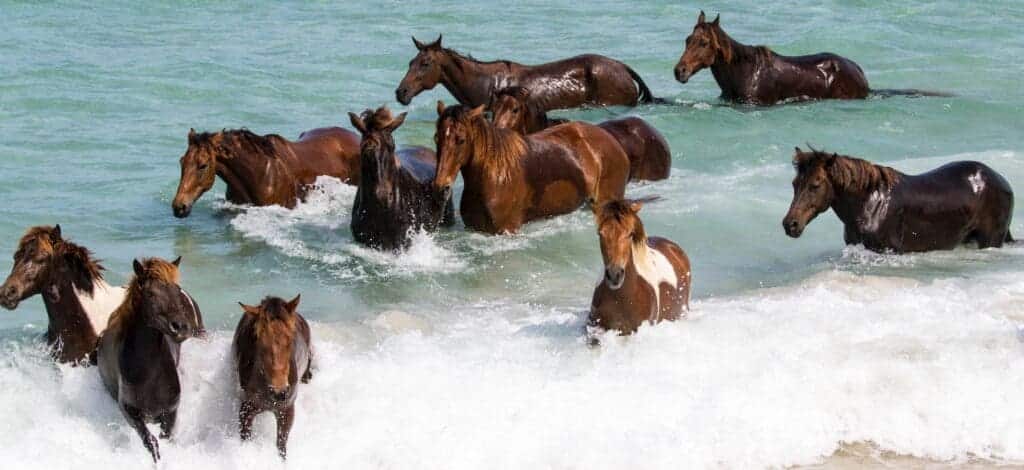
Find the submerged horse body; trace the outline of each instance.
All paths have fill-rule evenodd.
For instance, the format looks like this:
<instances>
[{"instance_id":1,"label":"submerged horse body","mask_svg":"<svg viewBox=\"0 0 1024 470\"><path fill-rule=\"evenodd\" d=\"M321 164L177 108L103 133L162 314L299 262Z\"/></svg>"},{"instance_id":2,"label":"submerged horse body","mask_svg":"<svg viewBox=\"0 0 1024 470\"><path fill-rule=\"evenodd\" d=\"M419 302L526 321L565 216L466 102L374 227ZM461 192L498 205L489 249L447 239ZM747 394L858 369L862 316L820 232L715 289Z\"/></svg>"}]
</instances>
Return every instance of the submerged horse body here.
<instances>
[{"instance_id":1,"label":"submerged horse body","mask_svg":"<svg viewBox=\"0 0 1024 470\"><path fill-rule=\"evenodd\" d=\"M688 307L691 283L690 261L684 251L672 241L658 237L648 237L638 214L643 204L653 199L611 201L595 210L596 222L605 269L603 278L594 291L588 325L603 330L616 330L623 334L633 333L645 322L655 323L665 320L674 320L682 316Z\"/></svg>"},{"instance_id":2,"label":"submerged horse body","mask_svg":"<svg viewBox=\"0 0 1024 470\"><path fill-rule=\"evenodd\" d=\"M569 213L577 209L586 202L597 204L622 197L628 177L629 162L621 147L609 133L595 126L577 122L571 123L526 136L515 131L496 127L483 117L483 105L473 109L460 105L446 107L439 101L436 136L439 164L435 183L438 190L449 191L461 169L465 186L460 203L461 216L468 228L492 234L516 232L523 224L533 220Z\"/></svg>"},{"instance_id":3,"label":"submerged horse body","mask_svg":"<svg viewBox=\"0 0 1024 470\"><path fill-rule=\"evenodd\" d=\"M997 247L1012 239L1009 231L1014 203L1012 188L1003 177L982 163L969 161L953 162L931 171L917 175L907 175L890 168L847 156L813 150L808 153L797 148L793 162L798 174L793 182L794 196L789 210L783 221L784 230L791 237L799 237L808 223L830 207L844 224L844 239L847 244L862 244L872 251L912 252L951 249L968 242L976 242L980 248Z\"/></svg>"},{"instance_id":4,"label":"submerged horse body","mask_svg":"<svg viewBox=\"0 0 1024 470\"><path fill-rule=\"evenodd\" d=\"M671 153L667 142L659 131L642 119L635 116L601 122L597 125L612 135L619 143L629 158L630 166L630 180L637 181L645 180L652 181L668 178L671 168ZM531 100L529 91L521 87L510 87L497 92L490 105L495 125L504 128L513 129L524 135L540 131L549 127L569 122L568 120L549 118L546 112Z\"/></svg>"},{"instance_id":5,"label":"submerged horse body","mask_svg":"<svg viewBox=\"0 0 1024 470\"><path fill-rule=\"evenodd\" d=\"M199 134L190 129L187 152L180 158L181 178L172 206L174 215L179 218L188 216L195 201L214 185L217 176L227 184L226 199L234 204L249 204L258 206L277 205L293 208L319 176L331 176L350 184L358 184L359 173L359 137L353 132L337 127L315 129L302 133L298 141L290 141L276 134L258 135L244 129Z\"/></svg>"},{"instance_id":6,"label":"submerged horse body","mask_svg":"<svg viewBox=\"0 0 1024 470\"><path fill-rule=\"evenodd\" d=\"M860 66L851 60L832 53L824 53L790 57L777 54L766 47L745 45L731 38L719 25L719 17L708 23L702 10L692 32L685 42L685 50L674 70L677 81L683 83L703 68L710 67L725 100L748 104L769 105L792 99L862 99L867 97L871 91L866 78Z\"/></svg>"},{"instance_id":7,"label":"submerged horse body","mask_svg":"<svg viewBox=\"0 0 1024 470\"><path fill-rule=\"evenodd\" d=\"M0 288L0 305L10 310L15 309L20 302L37 294L41 295L48 317L46 341L57 361L74 363L85 359L95 349L98 337L105 329L110 315L124 298L126 289L109 285L102 276L103 266L93 259L89 250L63 238L60 225L31 227L21 239L15 255L11 274Z\"/></svg>"},{"instance_id":8,"label":"submerged horse body","mask_svg":"<svg viewBox=\"0 0 1024 470\"><path fill-rule=\"evenodd\" d=\"M272 412L277 422L277 445L280 457L284 458L287 453L287 441L294 419L294 404L297 394L297 382L308 383L312 377L311 367L312 361L311 336L309 325L297 311L300 297L296 296L293 300L287 302L277 297L267 297L257 307L240 303L244 313L237 326L232 345L232 349L242 393L239 411L240 438L247 441L251 436L251 428L256 415L265 412Z\"/></svg>"},{"instance_id":9,"label":"submerged horse body","mask_svg":"<svg viewBox=\"0 0 1024 470\"><path fill-rule=\"evenodd\" d=\"M638 74L625 64L604 56L589 54L533 66L503 60L488 62L482 62L442 47L440 36L435 42L424 44L413 38L418 53L410 62L408 71L396 90L396 100L407 106L416 95L439 84L443 85L459 103L471 107L487 105L495 91L512 86L519 86L529 89L537 102L546 110L580 107L585 105L596 106L620 105L633 106L639 103L650 103L656 100Z\"/></svg>"},{"instance_id":10,"label":"submerged horse body","mask_svg":"<svg viewBox=\"0 0 1024 470\"><path fill-rule=\"evenodd\" d=\"M437 172L437 160L434 151L423 147L404 148L396 152L392 133L405 121L405 112L394 119L386 106L375 111L368 109L360 116L350 113L351 124L362 134L361 153L361 176L352 211L351 228L354 239L358 242L378 249L395 250L407 247L410 241L410 231L434 231L441 225L451 225L454 221L454 212L450 192L434 190L433 180Z\"/></svg>"},{"instance_id":11,"label":"submerged horse body","mask_svg":"<svg viewBox=\"0 0 1024 470\"><path fill-rule=\"evenodd\" d=\"M175 425L181 389L178 371L180 346L187 338L204 335L202 316L194 300L179 285L178 258L173 263L154 258L133 261L135 275L129 285L125 299L112 315L107 329L101 337L94 358L106 389L117 402L124 417L135 430L156 462L160 458L158 441L148 430L146 422L156 421L160 426L162 438L169 438Z\"/></svg>"}]
</instances>

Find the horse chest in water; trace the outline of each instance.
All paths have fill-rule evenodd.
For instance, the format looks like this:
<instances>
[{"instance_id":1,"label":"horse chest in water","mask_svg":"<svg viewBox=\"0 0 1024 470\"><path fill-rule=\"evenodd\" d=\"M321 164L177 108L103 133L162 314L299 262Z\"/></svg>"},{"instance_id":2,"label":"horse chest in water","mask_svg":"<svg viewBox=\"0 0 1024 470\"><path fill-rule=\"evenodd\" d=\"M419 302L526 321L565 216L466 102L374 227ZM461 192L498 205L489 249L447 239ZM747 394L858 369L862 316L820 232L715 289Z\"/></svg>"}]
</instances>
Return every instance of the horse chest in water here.
<instances>
[{"instance_id":1,"label":"horse chest in water","mask_svg":"<svg viewBox=\"0 0 1024 470\"><path fill-rule=\"evenodd\" d=\"M678 277L672 264L661 252L644 244L634 248L634 266L639 277L653 290L653 308L650 314L650 320L655 323L661 315L660 288L662 283L668 284L674 290L678 288Z\"/></svg>"}]
</instances>

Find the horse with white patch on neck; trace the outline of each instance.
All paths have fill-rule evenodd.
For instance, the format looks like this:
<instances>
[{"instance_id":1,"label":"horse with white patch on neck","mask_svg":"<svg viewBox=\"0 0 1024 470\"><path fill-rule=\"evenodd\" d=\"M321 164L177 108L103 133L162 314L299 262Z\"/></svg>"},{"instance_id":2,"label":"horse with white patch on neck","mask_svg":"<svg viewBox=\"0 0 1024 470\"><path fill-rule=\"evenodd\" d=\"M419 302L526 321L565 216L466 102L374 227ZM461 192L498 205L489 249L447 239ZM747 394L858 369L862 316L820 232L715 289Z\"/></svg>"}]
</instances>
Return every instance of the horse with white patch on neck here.
<instances>
[{"instance_id":1,"label":"horse with white patch on neck","mask_svg":"<svg viewBox=\"0 0 1024 470\"><path fill-rule=\"evenodd\" d=\"M682 316L688 308L691 283L691 272L689 258L678 245L667 239L647 236L638 214L643 204L657 199L657 197L634 200L617 200L609 202L595 209L596 221L605 268L604 278L595 289L588 324L603 330L616 330L623 334L632 334L645 320L653 324L665 320L674 320Z\"/></svg>"},{"instance_id":2,"label":"horse with white patch on neck","mask_svg":"<svg viewBox=\"0 0 1024 470\"><path fill-rule=\"evenodd\" d=\"M41 294L49 320L46 337L55 359L63 363L81 361L95 349L98 337L105 330L109 316L123 301L126 291L123 287L109 286L102 277L103 267L91 257L89 250L62 238L60 225L31 227L22 237L17 248L11 273L0 289L0 305L9 310L15 309L20 302L37 294Z\"/></svg>"}]
</instances>

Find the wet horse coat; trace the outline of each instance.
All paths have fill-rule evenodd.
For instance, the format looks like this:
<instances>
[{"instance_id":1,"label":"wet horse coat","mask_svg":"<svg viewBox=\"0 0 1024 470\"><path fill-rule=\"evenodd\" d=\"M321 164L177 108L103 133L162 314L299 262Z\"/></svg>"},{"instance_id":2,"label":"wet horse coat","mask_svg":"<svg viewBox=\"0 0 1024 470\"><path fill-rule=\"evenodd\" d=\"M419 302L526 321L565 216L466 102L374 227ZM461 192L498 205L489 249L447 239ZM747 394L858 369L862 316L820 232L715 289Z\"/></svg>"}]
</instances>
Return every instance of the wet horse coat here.
<instances>
[{"instance_id":1,"label":"wet horse coat","mask_svg":"<svg viewBox=\"0 0 1024 470\"><path fill-rule=\"evenodd\" d=\"M976 242L980 248L997 247L1012 239L1009 231L1014 203L1012 188L1003 177L982 163L969 161L953 162L920 175L906 175L893 169L851 157L817 151L804 152L797 148L794 158L797 176L793 183L794 197L789 211L783 221L784 229L790 237L799 238L808 222L830 207L844 224L844 239L847 244L862 244L872 251L912 252L951 249L968 242Z\"/></svg>"}]
</instances>

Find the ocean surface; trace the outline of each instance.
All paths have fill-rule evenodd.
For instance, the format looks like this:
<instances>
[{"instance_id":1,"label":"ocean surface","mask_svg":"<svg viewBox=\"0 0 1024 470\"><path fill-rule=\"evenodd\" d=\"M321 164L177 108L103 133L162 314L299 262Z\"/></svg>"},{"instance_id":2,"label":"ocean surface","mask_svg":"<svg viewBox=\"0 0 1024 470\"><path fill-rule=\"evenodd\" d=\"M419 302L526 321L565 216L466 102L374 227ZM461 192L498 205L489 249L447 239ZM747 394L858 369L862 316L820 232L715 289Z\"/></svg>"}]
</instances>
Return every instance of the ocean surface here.
<instances>
[{"instance_id":1,"label":"ocean surface","mask_svg":"<svg viewBox=\"0 0 1024 470\"><path fill-rule=\"evenodd\" d=\"M724 1L701 4L686 1L376 2L0 2L0 271L7 274L17 239L31 225L61 223L64 234L102 257L111 283L128 280L133 257L182 255L183 286L198 300L212 335L183 345L183 397L174 441L162 443L162 469L279 468L270 415L259 418L255 441L242 445L236 436L236 384L229 362L230 337L241 313L236 302L257 303L263 295L302 296L301 312L312 321L316 361L313 383L300 388L288 468L553 468L744 468L820 464L847 442L883 452L949 462L1024 463L1024 246L893 256L844 246L839 221L824 213L795 241L780 226L791 199L792 148L806 144L887 164L913 174L959 159L982 160L1024 192L1024 4L1018 1ZM394 102L394 91L415 51L409 35L428 41L442 32L446 45L479 58L538 63L592 51L629 63L669 105L564 111L557 116L592 121L637 114L657 127L672 145L673 171L669 180L629 186L628 196L662 195L641 213L649 234L673 238L692 259L694 287L691 316L589 349L580 333L602 265L593 219L586 211L528 225L517 235L491 237L455 229L419 235L405 254L379 253L354 245L348 227L354 188L323 178L314 194L296 209L236 207L225 202L219 181L184 221L173 218L170 208L189 129L245 128L294 138L306 128L348 124L347 113L385 104L410 116L395 136L400 144L431 144L437 99L453 102L442 88L418 96L408 108ZM95 369L54 366L39 338L47 323L39 297L0 314L0 468L141 468L150 458L105 392ZM874 88L921 88L955 93L949 98L893 98L749 108L722 104L709 70L680 85L671 73L701 7L740 42L768 45L783 55L831 51L857 60ZM1012 232L1024 238L1024 205L1018 201Z\"/></svg>"}]
</instances>

